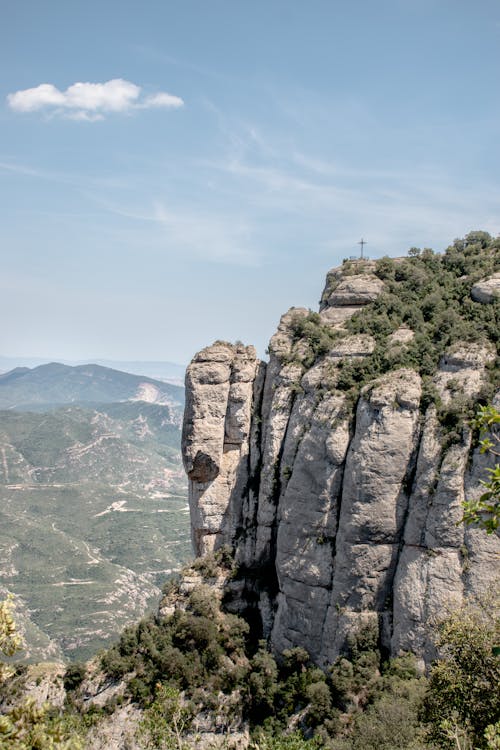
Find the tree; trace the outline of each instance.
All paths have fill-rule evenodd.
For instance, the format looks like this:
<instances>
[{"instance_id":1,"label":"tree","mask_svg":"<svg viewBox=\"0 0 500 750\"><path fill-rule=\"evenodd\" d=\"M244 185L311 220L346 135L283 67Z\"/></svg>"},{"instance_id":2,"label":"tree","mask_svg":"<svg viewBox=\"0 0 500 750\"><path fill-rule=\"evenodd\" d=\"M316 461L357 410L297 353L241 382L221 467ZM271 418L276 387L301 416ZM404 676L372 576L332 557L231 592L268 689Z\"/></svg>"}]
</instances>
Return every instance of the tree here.
<instances>
[{"instance_id":1,"label":"tree","mask_svg":"<svg viewBox=\"0 0 500 750\"><path fill-rule=\"evenodd\" d=\"M140 739L143 748L160 748L164 750L189 750L188 746L183 739L184 733L188 730L192 720L191 713L183 703L179 690L170 685L160 683L156 684L156 696L152 704L145 710L143 719L139 727Z\"/></svg>"},{"instance_id":2,"label":"tree","mask_svg":"<svg viewBox=\"0 0 500 750\"><path fill-rule=\"evenodd\" d=\"M74 734L66 732L60 719L52 719L49 715L50 705L38 706L32 698L27 698L6 713L0 715L0 750L82 750L82 745L79 737ZM6 600L0 602L0 656L9 658L22 650L22 640L18 634L13 613L14 608L13 597L9 596ZM0 661L0 686L5 686L13 675L14 670L8 665Z\"/></svg>"},{"instance_id":3,"label":"tree","mask_svg":"<svg viewBox=\"0 0 500 750\"><path fill-rule=\"evenodd\" d=\"M251 671L248 678L249 710L252 717L259 718L272 714L275 696L278 690L278 670L276 662L271 653L267 649L266 641L260 641L258 650L253 657L251 661Z\"/></svg>"},{"instance_id":4,"label":"tree","mask_svg":"<svg viewBox=\"0 0 500 750\"><path fill-rule=\"evenodd\" d=\"M318 750L321 745L320 741L316 738L309 739L305 739L299 731L294 732L290 734L272 735L260 729L255 740L251 745L251 750Z\"/></svg>"},{"instance_id":5,"label":"tree","mask_svg":"<svg viewBox=\"0 0 500 750\"><path fill-rule=\"evenodd\" d=\"M500 661L495 648L500 632L500 603L491 597L487 601L479 602L479 606L467 605L447 617L439 624L437 644L443 656L432 668L426 700L426 718L430 725L431 740L440 748L459 748L463 750L498 747L493 743L500 739L498 733L500 718L500 695L498 688L500 681Z\"/></svg>"},{"instance_id":6,"label":"tree","mask_svg":"<svg viewBox=\"0 0 500 750\"><path fill-rule=\"evenodd\" d=\"M486 470L490 478L481 481L485 491L478 500L469 500L464 502L464 514L462 521L469 525L475 525L485 530L489 535L497 530L500 524L500 464L496 463L494 467ZM480 406L473 424L481 432L480 449L481 453L488 453L500 458L500 413L493 405Z\"/></svg>"},{"instance_id":7,"label":"tree","mask_svg":"<svg viewBox=\"0 0 500 750\"><path fill-rule=\"evenodd\" d=\"M22 640L18 634L13 616L14 603L11 595L5 600L0 602L0 656L11 657L21 650L22 646ZM0 661L0 685L4 682L11 676L13 671L10 666Z\"/></svg>"}]
</instances>

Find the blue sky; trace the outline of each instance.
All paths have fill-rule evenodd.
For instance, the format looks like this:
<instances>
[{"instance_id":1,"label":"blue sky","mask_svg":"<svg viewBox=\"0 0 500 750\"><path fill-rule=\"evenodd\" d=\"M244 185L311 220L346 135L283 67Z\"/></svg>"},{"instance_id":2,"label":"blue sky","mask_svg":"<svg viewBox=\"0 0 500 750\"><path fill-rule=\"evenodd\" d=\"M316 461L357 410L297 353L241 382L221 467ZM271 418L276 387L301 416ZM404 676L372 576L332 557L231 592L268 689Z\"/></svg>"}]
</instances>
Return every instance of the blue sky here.
<instances>
[{"instance_id":1,"label":"blue sky","mask_svg":"<svg viewBox=\"0 0 500 750\"><path fill-rule=\"evenodd\" d=\"M181 1L2 0L0 43L0 182L2 275L0 283L1 355L75 359L148 359L187 362L196 350L218 338L255 344L262 356L281 314L292 305L316 308L326 271L357 251L357 240L365 236L369 256L402 255L413 245L439 250L474 228L500 233L500 3L496 0L312 0L307 3L297 0L185 0Z\"/></svg>"}]
</instances>

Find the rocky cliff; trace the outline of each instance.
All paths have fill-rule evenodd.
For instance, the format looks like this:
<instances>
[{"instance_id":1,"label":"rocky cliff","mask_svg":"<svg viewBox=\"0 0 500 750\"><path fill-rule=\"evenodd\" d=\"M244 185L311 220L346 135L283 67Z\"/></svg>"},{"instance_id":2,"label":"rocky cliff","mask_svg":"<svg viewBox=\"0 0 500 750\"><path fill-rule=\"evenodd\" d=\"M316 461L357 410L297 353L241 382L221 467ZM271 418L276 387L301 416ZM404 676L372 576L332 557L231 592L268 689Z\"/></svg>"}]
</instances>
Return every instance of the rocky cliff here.
<instances>
[{"instance_id":1,"label":"rocky cliff","mask_svg":"<svg viewBox=\"0 0 500 750\"><path fill-rule=\"evenodd\" d=\"M445 610L490 585L498 574L500 539L460 523L463 499L478 495L490 457L480 454L466 419L479 399L498 397L497 343L500 275L498 242L481 242L474 250L454 244L444 257L427 252L409 259L348 262L328 273L318 313L295 307L284 314L270 343L268 364L258 361L254 347L217 342L196 355L187 370L183 454L189 485L193 545L198 556L222 547L232 548L239 569L226 594L227 608L248 614L277 653L294 646L304 646L318 665L330 664L343 648L348 633L369 621L378 623L381 647L391 654L412 650L426 663L434 656L430 626Z\"/></svg>"}]
</instances>

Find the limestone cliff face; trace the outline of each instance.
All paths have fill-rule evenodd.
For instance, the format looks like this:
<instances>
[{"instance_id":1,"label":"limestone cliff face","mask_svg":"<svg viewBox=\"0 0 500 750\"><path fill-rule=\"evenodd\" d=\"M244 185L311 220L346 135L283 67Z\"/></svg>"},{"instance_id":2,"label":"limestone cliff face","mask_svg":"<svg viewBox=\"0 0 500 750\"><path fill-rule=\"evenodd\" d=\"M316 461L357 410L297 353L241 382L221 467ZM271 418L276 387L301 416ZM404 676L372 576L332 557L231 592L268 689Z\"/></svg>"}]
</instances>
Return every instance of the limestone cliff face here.
<instances>
[{"instance_id":1,"label":"limestone cliff face","mask_svg":"<svg viewBox=\"0 0 500 750\"><path fill-rule=\"evenodd\" d=\"M186 373L186 405L182 439L184 464L189 477L189 498L192 522L193 544L198 555L227 544L232 544L236 531L242 520L242 499L245 495L250 473L249 461L252 414L257 390L262 380L260 373L262 366L257 360L254 348L217 343L196 355Z\"/></svg>"},{"instance_id":2,"label":"limestone cliff face","mask_svg":"<svg viewBox=\"0 0 500 750\"><path fill-rule=\"evenodd\" d=\"M320 324L333 334L317 356L311 357L311 343L303 333L310 312L294 307L283 316L270 344L269 363L258 362L254 348L218 342L196 355L187 370L183 452L189 483L194 552L200 555L223 546L231 546L240 569L227 594L228 608L258 612L262 631L277 652L295 646L304 646L319 665L334 661L351 630L372 619L378 623L381 643L391 654L412 650L426 663L434 656L429 623L447 607L461 602L465 596L488 586L498 572L499 537L460 525L462 499L480 493L480 481L490 460L471 446L472 438L465 428L461 441L448 446L434 406L422 409L422 379L413 368L398 367L364 385L355 405L337 384L341 367L371 355L376 343L368 334L347 335L343 327L350 316L375 301L385 287L369 262L347 275L342 268L329 271L320 306ZM432 381L444 404L457 396L476 396L485 380L485 368L495 360L494 349L488 343L453 346L442 359ZM403 326L388 336L388 351L395 352L413 339L413 331ZM491 302L474 292L477 305Z\"/></svg>"}]
</instances>

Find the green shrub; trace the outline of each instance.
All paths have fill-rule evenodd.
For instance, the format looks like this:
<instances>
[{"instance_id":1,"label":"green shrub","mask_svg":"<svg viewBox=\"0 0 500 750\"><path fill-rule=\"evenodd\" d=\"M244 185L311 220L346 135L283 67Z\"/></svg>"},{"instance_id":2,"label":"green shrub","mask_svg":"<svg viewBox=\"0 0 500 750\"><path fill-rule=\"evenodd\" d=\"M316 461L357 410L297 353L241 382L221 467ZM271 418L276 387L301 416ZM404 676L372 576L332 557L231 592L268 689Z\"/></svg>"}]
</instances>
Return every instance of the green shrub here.
<instances>
[{"instance_id":1,"label":"green shrub","mask_svg":"<svg viewBox=\"0 0 500 750\"><path fill-rule=\"evenodd\" d=\"M491 341L498 347L500 340L500 299L486 306L471 300L471 286L478 280L500 269L500 238L494 239L486 232L471 232L462 240L455 240L441 256L428 249L411 248L408 259L397 261L386 257L376 261L375 274L384 281L384 291L375 301L358 312L345 323L343 332L323 324L320 314L312 312L305 316L296 316L291 322L292 352L283 358L283 362L295 361L308 369L320 357L331 351L336 340L348 334L369 334L375 338L376 346L373 353L356 361L345 358L341 360L332 376L332 388L345 392L351 404L356 401L362 387L388 371L401 367L412 368L428 379L436 373L442 355L457 341L474 342ZM453 425L466 415L453 414L453 409L439 410L450 443L460 439L460 431ZM415 331L413 340L402 346L390 346L388 336L403 324ZM476 400L484 404L500 384L498 368L493 367L487 372L491 382ZM432 402L440 406L436 390L427 384L422 401L422 411ZM359 265L347 262L343 266L344 273L360 273ZM302 390L298 382L293 388L298 394Z\"/></svg>"},{"instance_id":2,"label":"green shrub","mask_svg":"<svg viewBox=\"0 0 500 750\"><path fill-rule=\"evenodd\" d=\"M216 616L218 609L218 603L212 588L206 585L202 585L193 589L188 598L187 608L196 616L208 618L213 618Z\"/></svg>"},{"instance_id":3,"label":"green shrub","mask_svg":"<svg viewBox=\"0 0 500 750\"><path fill-rule=\"evenodd\" d=\"M299 341L307 344L307 350L305 354L302 354L298 360L306 368L311 366L317 358L327 353L331 350L334 341L340 337L338 333L334 331L328 326L322 323L321 316L317 313L310 311L307 316L295 316L292 321L291 325L292 337L292 343L295 344ZM295 355L291 354L290 360L294 360ZM298 384L296 388L301 388Z\"/></svg>"},{"instance_id":4,"label":"green shrub","mask_svg":"<svg viewBox=\"0 0 500 750\"><path fill-rule=\"evenodd\" d=\"M411 258L396 263L387 257L377 261L375 272L385 283L385 290L371 305L367 305L345 323L346 330L351 334L370 333L378 343L372 354L357 362L345 360L340 363L338 380L336 386L339 390L358 393L364 385L380 375L397 367L411 367L426 379L435 374L442 356L452 344L458 341L473 342L491 341L498 346L500 339L499 311L500 300L486 306L471 300L471 287L478 279L483 278L500 269L500 242L483 232L474 232L450 246L443 255L436 255L429 249L411 254ZM454 408L439 411L451 442L460 438L455 423L469 415L472 404L462 405L461 414ZM409 326L415 333L413 340L406 345L390 349L387 336L403 324ZM433 401L438 405L437 393L427 384L421 408L427 407ZM478 399L484 404L494 388L486 388ZM487 372L491 380L498 379L498 368L493 367Z\"/></svg>"},{"instance_id":5,"label":"green shrub","mask_svg":"<svg viewBox=\"0 0 500 750\"><path fill-rule=\"evenodd\" d=\"M278 690L278 668L275 659L268 650L265 641L261 641L259 648L251 660L250 669L250 673L248 677L249 709L249 714L252 719L259 717L261 719L272 714L274 705L275 696Z\"/></svg>"},{"instance_id":6,"label":"green shrub","mask_svg":"<svg viewBox=\"0 0 500 750\"><path fill-rule=\"evenodd\" d=\"M257 733L255 742L250 745L250 750L316 750L323 745L317 739L305 739L301 732L295 732L287 735L279 734L275 734L262 730Z\"/></svg>"},{"instance_id":7,"label":"green shrub","mask_svg":"<svg viewBox=\"0 0 500 750\"><path fill-rule=\"evenodd\" d=\"M306 693L309 705L308 704L307 723L311 726L316 726L322 724L329 715L332 708L332 697L328 686L324 680L317 682L313 682L307 686Z\"/></svg>"},{"instance_id":8,"label":"green shrub","mask_svg":"<svg viewBox=\"0 0 500 750\"><path fill-rule=\"evenodd\" d=\"M445 618L439 625L437 643L443 656L432 668L425 706L425 715L430 727L430 738L441 748L451 748L455 746L452 734L453 727L468 736L474 749L488 748L485 730L500 720L500 658L496 652L499 640L500 622L498 602L493 601L482 602L480 607L467 606Z\"/></svg>"},{"instance_id":9,"label":"green shrub","mask_svg":"<svg viewBox=\"0 0 500 750\"><path fill-rule=\"evenodd\" d=\"M397 691L386 692L377 700L355 716L350 743L351 750L424 750L424 732L419 721L419 713L423 697L423 686L416 681Z\"/></svg>"},{"instance_id":10,"label":"green shrub","mask_svg":"<svg viewBox=\"0 0 500 750\"><path fill-rule=\"evenodd\" d=\"M69 665L66 670L63 679L64 689L69 692L77 689L83 681L86 675L86 665L78 662Z\"/></svg>"},{"instance_id":11,"label":"green shrub","mask_svg":"<svg viewBox=\"0 0 500 750\"><path fill-rule=\"evenodd\" d=\"M171 686L158 683L155 688L155 696L151 704L145 711L139 727L139 737L143 748L174 748L178 750L189 750L188 745L181 738L183 734L188 731L191 725L193 716L189 706L184 703L178 690Z\"/></svg>"}]
</instances>

